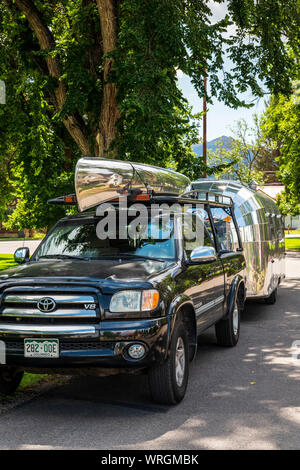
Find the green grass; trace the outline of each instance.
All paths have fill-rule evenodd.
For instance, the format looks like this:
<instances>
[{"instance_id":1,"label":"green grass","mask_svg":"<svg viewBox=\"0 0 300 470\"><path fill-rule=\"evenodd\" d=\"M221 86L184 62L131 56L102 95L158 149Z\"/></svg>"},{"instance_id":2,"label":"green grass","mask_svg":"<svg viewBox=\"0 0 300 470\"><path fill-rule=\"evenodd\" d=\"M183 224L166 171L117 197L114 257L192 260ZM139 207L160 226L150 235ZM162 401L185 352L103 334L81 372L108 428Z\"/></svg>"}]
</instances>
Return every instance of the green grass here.
<instances>
[{"instance_id":1,"label":"green grass","mask_svg":"<svg viewBox=\"0 0 300 470\"><path fill-rule=\"evenodd\" d=\"M42 384L51 380L51 383L55 383L59 384L61 382L60 377L56 375L52 376L44 374L33 374L25 372L21 383L14 394L6 396L7 395L0 394L0 404L7 404L12 403L21 396L22 392L29 392L34 391L37 386Z\"/></svg>"},{"instance_id":2,"label":"green grass","mask_svg":"<svg viewBox=\"0 0 300 470\"><path fill-rule=\"evenodd\" d=\"M14 256L12 255L8 255L0 254L0 271L6 269L8 269L16 265L15 261L14 260Z\"/></svg>"},{"instance_id":3,"label":"green grass","mask_svg":"<svg viewBox=\"0 0 300 470\"><path fill-rule=\"evenodd\" d=\"M285 241L285 247L287 251L300 251L300 238L286 238Z\"/></svg>"},{"instance_id":4,"label":"green grass","mask_svg":"<svg viewBox=\"0 0 300 470\"><path fill-rule=\"evenodd\" d=\"M300 234L300 229L296 229L298 230L285 230L285 233L286 235L291 234L289 235L296 234Z\"/></svg>"},{"instance_id":5,"label":"green grass","mask_svg":"<svg viewBox=\"0 0 300 470\"><path fill-rule=\"evenodd\" d=\"M31 389L33 386L39 383L49 377L48 375L44 374L37 374L25 373L21 383L17 390L19 391Z\"/></svg>"}]
</instances>

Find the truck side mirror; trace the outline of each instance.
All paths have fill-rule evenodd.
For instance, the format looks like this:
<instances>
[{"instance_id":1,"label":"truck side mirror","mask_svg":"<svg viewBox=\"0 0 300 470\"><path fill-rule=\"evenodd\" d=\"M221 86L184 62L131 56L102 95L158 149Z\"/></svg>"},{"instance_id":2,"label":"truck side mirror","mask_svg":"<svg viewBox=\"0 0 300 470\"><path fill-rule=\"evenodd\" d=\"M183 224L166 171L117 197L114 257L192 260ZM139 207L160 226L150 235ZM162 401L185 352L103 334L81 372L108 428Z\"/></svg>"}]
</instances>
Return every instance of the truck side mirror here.
<instances>
[{"instance_id":1,"label":"truck side mirror","mask_svg":"<svg viewBox=\"0 0 300 470\"><path fill-rule=\"evenodd\" d=\"M214 247L204 246L200 247L197 247L193 250L192 251L190 257L190 263L193 264L209 262L216 261L217 257L216 251Z\"/></svg>"},{"instance_id":2,"label":"truck side mirror","mask_svg":"<svg viewBox=\"0 0 300 470\"><path fill-rule=\"evenodd\" d=\"M24 263L29 262L30 256L30 252L28 247L23 247L25 248L19 248L15 251L14 255L14 259L16 263L20 264Z\"/></svg>"}]
</instances>

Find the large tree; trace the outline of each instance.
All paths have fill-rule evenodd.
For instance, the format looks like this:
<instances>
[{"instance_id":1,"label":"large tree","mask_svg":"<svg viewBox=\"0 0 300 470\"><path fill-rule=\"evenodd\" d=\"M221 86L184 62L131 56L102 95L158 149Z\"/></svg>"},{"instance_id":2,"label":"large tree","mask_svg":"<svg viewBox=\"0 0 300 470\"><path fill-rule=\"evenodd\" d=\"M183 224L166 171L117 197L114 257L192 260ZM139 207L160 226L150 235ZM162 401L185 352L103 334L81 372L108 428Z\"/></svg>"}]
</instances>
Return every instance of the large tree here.
<instances>
[{"instance_id":1,"label":"large tree","mask_svg":"<svg viewBox=\"0 0 300 470\"><path fill-rule=\"evenodd\" d=\"M260 96L262 92L256 78L262 79L271 91L286 93L290 91L289 75L293 62L287 55L285 42L296 50L297 44L297 0L261 0L256 2L245 0L221 2L228 5L228 14L224 20L211 24L211 2L204 0L64 0L1 0L2 23L1 28L1 47L11 47L20 57L24 72L29 62L45 80L44 91L53 108L53 113L63 124L83 154L102 156L109 150L116 136L120 153L136 153L139 158L152 145L154 151L166 139L172 141L172 135L178 133L183 125L175 108L183 109L184 101L177 85L176 72L177 67L190 76L199 94L203 95L203 75L208 74L211 87L211 93L229 105L236 106L241 104L236 92L251 89L253 94ZM223 60L226 52L234 63L233 72L223 71ZM235 32L225 38L223 33L232 22L236 27Z\"/></svg>"},{"instance_id":2,"label":"large tree","mask_svg":"<svg viewBox=\"0 0 300 470\"><path fill-rule=\"evenodd\" d=\"M273 96L269 103L264 114L261 119L261 125L264 136L271 144L277 155L277 159L279 167L278 174L279 179L285 186L284 192L279 195L278 201L281 212L285 214L289 212L295 215L300 213L300 109L299 88L295 82L295 93L289 98L281 95L277 97Z\"/></svg>"},{"instance_id":3,"label":"large tree","mask_svg":"<svg viewBox=\"0 0 300 470\"><path fill-rule=\"evenodd\" d=\"M191 145L196 139L197 129L189 108L178 86L177 77L178 68L190 77L200 97L204 95L203 76L208 75L210 95L234 107L246 104L239 93L250 90L254 96L262 96L266 90L287 95L291 92L290 77L296 61L286 53L287 47L298 53L297 0L230 0L217 2L228 6L228 13L223 20L212 22L211 1L205 0L0 0L0 78L7 84L7 105L0 107L0 129L1 143L5 148L0 159L6 158L4 177L11 188L11 181L19 181L29 199L33 198L38 178L42 184L50 177L58 184L48 183L46 192L65 187L65 166L70 173L79 154L94 156L110 156L171 166L197 174L199 168L191 151ZM231 72L224 69L224 56L229 57L234 64Z\"/></svg>"},{"instance_id":4,"label":"large tree","mask_svg":"<svg viewBox=\"0 0 300 470\"><path fill-rule=\"evenodd\" d=\"M255 114L254 119L254 126L251 128L244 119L237 121L231 131L233 135L230 141L230 145L224 145L222 139L218 142L217 149L213 152L209 152L208 157L209 168L208 172L214 174L215 177L220 178L233 179L238 180L247 184L256 183L260 185L264 185L264 173L259 165L260 160L263 154L264 148L262 137L257 116Z\"/></svg>"}]
</instances>

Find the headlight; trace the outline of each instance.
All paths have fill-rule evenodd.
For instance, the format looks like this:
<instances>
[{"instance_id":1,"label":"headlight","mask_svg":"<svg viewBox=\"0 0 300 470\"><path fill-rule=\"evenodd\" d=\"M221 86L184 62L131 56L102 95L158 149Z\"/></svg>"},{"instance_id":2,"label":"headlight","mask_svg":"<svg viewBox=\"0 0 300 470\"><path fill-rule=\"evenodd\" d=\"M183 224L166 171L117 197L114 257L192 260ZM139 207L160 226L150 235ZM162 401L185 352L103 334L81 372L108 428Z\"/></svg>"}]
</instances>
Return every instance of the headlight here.
<instances>
[{"instance_id":1,"label":"headlight","mask_svg":"<svg viewBox=\"0 0 300 470\"><path fill-rule=\"evenodd\" d=\"M157 307L159 300L159 292L153 289L151 290L137 291L133 290L121 291L113 295L110 304L109 310L113 313L120 313L148 311L153 310Z\"/></svg>"}]
</instances>

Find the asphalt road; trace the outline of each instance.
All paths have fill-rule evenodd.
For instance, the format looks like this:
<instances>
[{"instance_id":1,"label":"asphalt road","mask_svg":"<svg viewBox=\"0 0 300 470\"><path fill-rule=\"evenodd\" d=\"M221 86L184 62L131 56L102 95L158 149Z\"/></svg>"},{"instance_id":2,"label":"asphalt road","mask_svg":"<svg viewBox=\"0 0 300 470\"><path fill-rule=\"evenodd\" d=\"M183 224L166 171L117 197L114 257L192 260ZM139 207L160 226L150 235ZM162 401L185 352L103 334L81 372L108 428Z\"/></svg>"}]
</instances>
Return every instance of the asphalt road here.
<instances>
[{"instance_id":1,"label":"asphalt road","mask_svg":"<svg viewBox=\"0 0 300 470\"><path fill-rule=\"evenodd\" d=\"M300 253L288 257L288 279L282 284L277 302L274 306L257 303L248 304L243 316L240 341L236 348L224 349L216 346L214 332L210 330L200 338L197 357L191 367L190 382L185 400L178 407L169 408L151 404L146 377L74 378L70 383L52 388L42 395L0 416L0 449L211 449L300 449L300 354L298 361L293 360L292 342L300 339Z\"/></svg>"}]
</instances>

